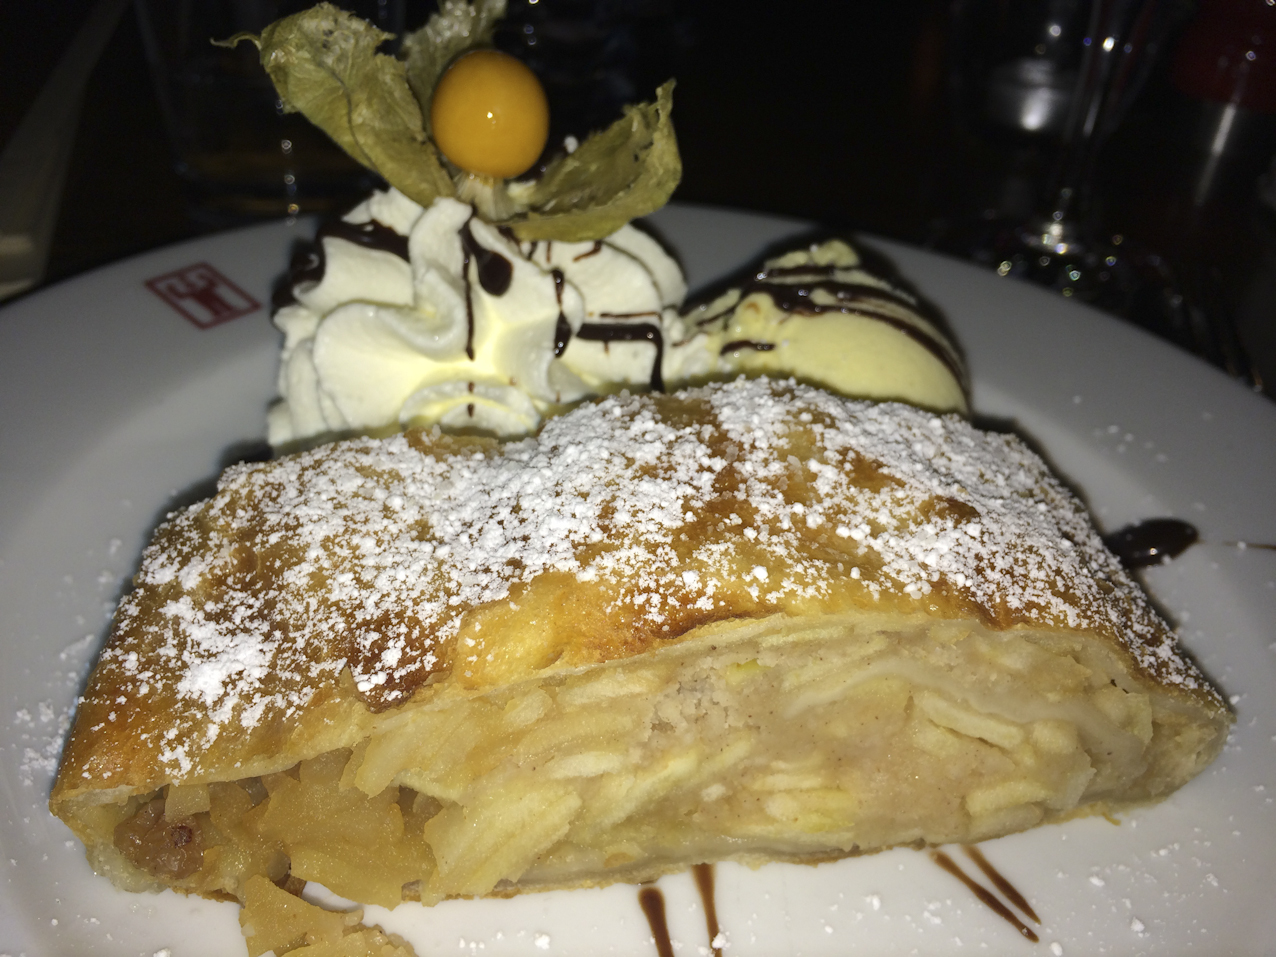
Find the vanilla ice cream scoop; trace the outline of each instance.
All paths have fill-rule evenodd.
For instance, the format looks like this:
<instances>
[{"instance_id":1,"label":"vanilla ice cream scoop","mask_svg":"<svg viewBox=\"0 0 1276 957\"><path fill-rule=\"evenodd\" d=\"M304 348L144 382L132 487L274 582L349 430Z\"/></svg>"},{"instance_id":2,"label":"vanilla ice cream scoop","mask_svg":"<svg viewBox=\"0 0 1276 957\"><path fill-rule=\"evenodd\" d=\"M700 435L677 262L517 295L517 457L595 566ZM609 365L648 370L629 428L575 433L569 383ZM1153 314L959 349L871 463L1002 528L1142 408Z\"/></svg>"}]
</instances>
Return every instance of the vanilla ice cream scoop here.
<instances>
[{"instance_id":1,"label":"vanilla ice cream scoop","mask_svg":"<svg viewBox=\"0 0 1276 957\"><path fill-rule=\"evenodd\" d=\"M542 417L585 396L633 386L660 388L666 327L676 321L686 285L679 267L654 239L629 224L596 243L524 242L479 218L468 204L442 197L425 209L392 189L375 194L340 220L320 228L314 250L291 276L291 299L273 317L285 336L279 379L280 398L269 412L269 440L275 447L346 433L379 433L411 424L434 424L510 437L535 431Z\"/></svg>"},{"instance_id":2,"label":"vanilla ice cream scoop","mask_svg":"<svg viewBox=\"0 0 1276 957\"><path fill-rule=\"evenodd\" d=\"M966 374L959 354L933 318L928 318L917 298L888 278L866 268L856 250L842 240L832 240L769 259L750 281L681 316L682 328L667 357L664 376L670 384L694 383L740 375L789 376L851 397L901 401L939 411L967 412Z\"/></svg>"}]
</instances>

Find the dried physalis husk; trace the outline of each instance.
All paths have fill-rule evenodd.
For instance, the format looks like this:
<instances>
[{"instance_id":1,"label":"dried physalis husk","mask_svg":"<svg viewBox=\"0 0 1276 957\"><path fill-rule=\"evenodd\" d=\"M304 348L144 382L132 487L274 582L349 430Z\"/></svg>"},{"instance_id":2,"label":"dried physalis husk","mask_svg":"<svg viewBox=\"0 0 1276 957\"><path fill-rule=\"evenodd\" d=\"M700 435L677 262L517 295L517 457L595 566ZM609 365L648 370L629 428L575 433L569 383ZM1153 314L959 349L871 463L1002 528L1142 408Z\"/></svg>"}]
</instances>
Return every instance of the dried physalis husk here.
<instances>
[{"instance_id":1,"label":"dried physalis husk","mask_svg":"<svg viewBox=\"0 0 1276 957\"><path fill-rule=\"evenodd\" d=\"M474 203L487 220L510 227L521 239L573 241L596 240L665 204L680 180L681 164L671 119L673 81L658 88L656 102L628 106L620 120L586 138L577 149L550 162L542 177L526 181L490 179L456 169L440 154L429 134L427 117L433 89L449 63L470 50L490 46L493 28L504 12L504 0L446 0L428 24L403 38L403 59L378 50L391 35L327 2L270 24L258 35L239 33L223 43L232 46L246 39L256 45L286 111L302 113L355 159L424 207L443 195Z\"/></svg>"}]
</instances>

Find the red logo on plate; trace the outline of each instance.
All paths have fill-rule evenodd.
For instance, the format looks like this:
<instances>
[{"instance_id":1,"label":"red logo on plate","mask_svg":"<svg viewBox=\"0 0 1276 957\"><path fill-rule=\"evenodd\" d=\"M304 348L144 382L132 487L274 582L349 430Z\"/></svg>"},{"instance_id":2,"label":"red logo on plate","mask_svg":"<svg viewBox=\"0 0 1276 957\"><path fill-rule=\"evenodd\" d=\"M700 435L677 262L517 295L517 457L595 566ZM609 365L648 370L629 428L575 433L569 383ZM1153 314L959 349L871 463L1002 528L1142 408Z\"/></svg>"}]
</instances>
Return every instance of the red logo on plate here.
<instances>
[{"instance_id":1,"label":"red logo on plate","mask_svg":"<svg viewBox=\"0 0 1276 957\"><path fill-rule=\"evenodd\" d=\"M260 308L260 304L207 263L198 263L146 281L147 287L193 324L203 330L253 312Z\"/></svg>"}]
</instances>

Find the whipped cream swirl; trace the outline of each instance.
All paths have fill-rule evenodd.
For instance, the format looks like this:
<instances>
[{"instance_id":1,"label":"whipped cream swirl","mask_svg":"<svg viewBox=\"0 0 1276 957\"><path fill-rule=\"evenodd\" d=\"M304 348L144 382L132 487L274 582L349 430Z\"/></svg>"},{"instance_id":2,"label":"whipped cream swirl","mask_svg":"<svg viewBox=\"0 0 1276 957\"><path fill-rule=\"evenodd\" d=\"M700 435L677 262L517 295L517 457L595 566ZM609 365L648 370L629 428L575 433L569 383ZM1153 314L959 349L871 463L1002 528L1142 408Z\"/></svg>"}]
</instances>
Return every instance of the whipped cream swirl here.
<instances>
[{"instance_id":1,"label":"whipped cream swirl","mask_svg":"<svg viewBox=\"0 0 1276 957\"><path fill-rule=\"evenodd\" d=\"M279 378L280 398L269 411L269 441L277 447L344 434L391 432L407 425L438 424L446 428L510 436L534 432L542 418L587 395L661 385L665 343L681 326L677 311L687 289L680 268L653 237L629 224L595 243L525 242L477 217L469 205L443 197L425 209L392 188L372 195L337 223L321 228L312 254L291 276L291 300L276 311L274 321L285 335Z\"/></svg>"}]
</instances>

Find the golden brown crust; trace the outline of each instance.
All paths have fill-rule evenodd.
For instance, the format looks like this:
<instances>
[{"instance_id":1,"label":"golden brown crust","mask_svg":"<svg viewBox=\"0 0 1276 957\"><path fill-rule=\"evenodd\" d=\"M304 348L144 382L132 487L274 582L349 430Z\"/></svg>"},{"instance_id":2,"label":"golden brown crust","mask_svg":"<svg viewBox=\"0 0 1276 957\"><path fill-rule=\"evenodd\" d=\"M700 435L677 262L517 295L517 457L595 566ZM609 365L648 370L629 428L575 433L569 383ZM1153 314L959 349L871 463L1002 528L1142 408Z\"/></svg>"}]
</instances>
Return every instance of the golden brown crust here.
<instances>
[{"instance_id":1,"label":"golden brown crust","mask_svg":"<svg viewBox=\"0 0 1276 957\"><path fill-rule=\"evenodd\" d=\"M418 431L382 440L360 439L226 472L214 498L171 517L156 534L85 694L53 794L53 807L90 791L145 794L169 782L228 781L281 769L356 740L377 714L443 690L465 694L645 653L742 619L842 614L854 610L976 620L998 630L1022 626L1079 630L1099 636L1135 675L1196 708L1225 713L1218 694L1178 652L1173 635L1097 536L1082 507L1019 440L905 406L851 402L792 383L741 381L673 395L607 398L548 423L538 438L505 445Z\"/></svg>"}]
</instances>

